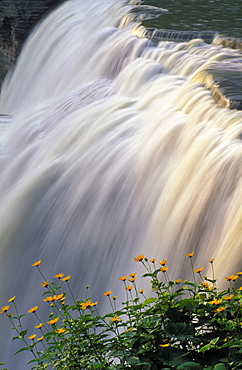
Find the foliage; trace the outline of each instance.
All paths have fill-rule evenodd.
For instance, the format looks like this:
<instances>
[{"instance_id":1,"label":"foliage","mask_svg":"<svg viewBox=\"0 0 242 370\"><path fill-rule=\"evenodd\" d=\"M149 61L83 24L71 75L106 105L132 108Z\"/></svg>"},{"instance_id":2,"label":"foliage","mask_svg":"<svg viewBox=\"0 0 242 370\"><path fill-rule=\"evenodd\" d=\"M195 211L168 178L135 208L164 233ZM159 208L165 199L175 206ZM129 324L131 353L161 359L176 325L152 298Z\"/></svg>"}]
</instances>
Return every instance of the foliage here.
<instances>
[{"instance_id":1,"label":"foliage","mask_svg":"<svg viewBox=\"0 0 242 370\"><path fill-rule=\"evenodd\" d=\"M1 313L5 313L16 333L15 340L19 339L24 342L24 347L17 352L28 351L33 353L32 369L41 370L48 369L67 370L123 369L142 370L237 370L242 369L242 325L241 314L242 288L236 289L235 282L241 281L241 272L225 278L230 286L224 291L218 291L214 277L213 260L208 261L212 266L213 280L201 276L202 267L194 270L192 260L194 252L185 256L190 260L194 278L194 282L178 280L171 281L168 276L168 268L165 260L159 262L159 267L156 267L156 259L149 260L143 255L136 256L135 261L143 264L146 272L143 276L150 279L154 296L146 299L143 289L137 290L135 273L120 278L127 293L127 299L119 310L116 310L116 296L111 296L112 290L104 293L110 303L113 312L101 316L98 311L98 302L93 302L90 298L79 301L74 298L69 282L70 277L63 274L54 275L57 283L47 281L39 267L41 261L35 262L32 266L37 268L45 281L41 284L45 290L42 300L51 307L50 320L43 324L38 315L38 306L31 307L26 314L19 315L15 296L9 299L9 305L2 307ZM22 317L31 314L35 315L37 322L35 328L41 335L30 334L22 326ZM73 300L73 304L66 304L66 294L63 289L64 283ZM9 314L10 305L14 306L16 314ZM198 276L201 282L196 282Z\"/></svg>"}]
</instances>

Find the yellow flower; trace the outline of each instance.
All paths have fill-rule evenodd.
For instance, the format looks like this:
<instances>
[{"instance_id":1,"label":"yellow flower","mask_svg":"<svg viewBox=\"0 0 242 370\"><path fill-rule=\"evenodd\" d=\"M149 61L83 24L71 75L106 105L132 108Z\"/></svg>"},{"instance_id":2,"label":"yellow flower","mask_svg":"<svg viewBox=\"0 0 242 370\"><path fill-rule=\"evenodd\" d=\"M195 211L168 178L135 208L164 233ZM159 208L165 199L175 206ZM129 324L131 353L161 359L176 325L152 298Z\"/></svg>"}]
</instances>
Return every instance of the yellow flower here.
<instances>
[{"instance_id":1,"label":"yellow flower","mask_svg":"<svg viewBox=\"0 0 242 370\"><path fill-rule=\"evenodd\" d=\"M121 277L117 280L125 281L128 277L128 274L127 276Z\"/></svg>"},{"instance_id":2,"label":"yellow flower","mask_svg":"<svg viewBox=\"0 0 242 370\"><path fill-rule=\"evenodd\" d=\"M53 296L53 300L60 301L64 299L65 297L64 298L64 293L60 293L62 294L56 295Z\"/></svg>"},{"instance_id":3,"label":"yellow flower","mask_svg":"<svg viewBox=\"0 0 242 370\"><path fill-rule=\"evenodd\" d=\"M160 347L166 347L170 346L170 343L166 343L168 344L160 344Z\"/></svg>"},{"instance_id":4,"label":"yellow flower","mask_svg":"<svg viewBox=\"0 0 242 370\"><path fill-rule=\"evenodd\" d=\"M51 320L46 323L52 325L53 325L59 320L58 316L57 318Z\"/></svg>"},{"instance_id":5,"label":"yellow flower","mask_svg":"<svg viewBox=\"0 0 242 370\"><path fill-rule=\"evenodd\" d=\"M235 296L232 294L228 296L224 296L223 299L225 300L229 300Z\"/></svg>"},{"instance_id":6,"label":"yellow flower","mask_svg":"<svg viewBox=\"0 0 242 370\"><path fill-rule=\"evenodd\" d=\"M225 280L229 281L233 280L231 281L235 281L239 276L235 275L230 275L232 276L225 277Z\"/></svg>"},{"instance_id":7,"label":"yellow flower","mask_svg":"<svg viewBox=\"0 0 242 370\"><path fill-rule=\"evenodd\" d=\"M222 299L217 300L216 297L214 300L207 302L210 304L220 304L222 301Z\"/></svg>"},{"instance_id":8,"label":"yellow flower","mask_svg":"<svg viewBox=\"0 0 242 370\"><path fill-rule=\"evenodd\" d=\"M42 261L43 260L40 260L30 265L36 267L40 265Z\"/></svg>"},{"instance_id":9,"label":"yellow flower","mask_svg":"<svg viewBox=\"0 0 242 370\"><path fill-rule=\"evenodd\" d=\"M129 274L129 275L131 278L136 276L138 274L136 273L131 273L133 274Z\"/></svg>"},{"instance_id":10,"label":"yellow flower","mask_svg":"<svg viewBox=\"0 0 242 370\"><path fill-rule=\"evenodd\" d=\"M242 290L242 286L239 288L238 289L239 291Z\"/></svg>"},{"instance_id":11,"label":"yellow flower","mask_svg":"<svg viewBox=\"0 0 242 370\"><path fill-rule=\"evenodd\" d=\"M163 266L165 265L167 261L165 260L163 260L158 263Z\"/></svg>"},{"instance_id":12,"label":"yellow flower","mask_svg":"<svg viewBox=\"0 0 242 370\"><path fill-rule=\"evenodd\" d=\"M16 296L14 296L7 301L9 302L13 302L15 300Z\"/></svg>"},{"instance_id":13,"label":"yellow flower","mask_svg":"<svg viewBox=\"0 0 242 370\"><path fill-rule=\"evenodd\" d=\"M133 282L136 280L136 277L131 277L133 278L128 279L128 281Z\"/></svg>"},{"instance_id":14,"label":"yellow flower","mask_svg":"<svg viewBox=\"0 0 242 370\"><path fill-rule=\"evenodd\" d=\"M140 255L139 255L136 257L134 259L135 262L140 262L146 257L144 256L146 255L142 254Z\"/></svg>"},{"instance_id":15,"label":"yellow flower","mask_svg":"<svg viewBox=\"0 0 242 370\"><path fill-rule=\"evenodd\" d=\"M178 284L182 282L182 279L178 279L173 282L176 284Z\"/></svg>"},{"instance_id":16,"label":"yellow flower","mask_svg":"<svg viewBox=\"0 0 242 370\"><path fill-rule=\"evenodd\" d=\"M63 328L58 328L60 329L56 330L56 333L59 334L64 333L66 330Z\"/></svg>"},{"instance_id":17,"label":"yellow flower","mask_svg":"<svg viewBox=\"0 0 242 370\"><path fill-rule=\"evenodd\" d=\"M185 256L190 258L193 257L194 253L193 251L192 253L185 254L187 255Z\"/></svg>"},{"instance_id":18,"label":"yellow flower","mask_svg":"<svg viewBox=\"0 0 242 370\"><path fill-rule=\"evenodd\" d=\"M39 325L33 326L38 329L39 329L45 324L41 323Z\"/></svg>"},{"instance_id":19,"label":"yellow flower","mask_svg":"<svg viewBox=\"0 0 242 370\"><path fill-rule=\"evenodd\" d=\"M224 306L221 306L221 307L215 310L215 312L219 312L223 311L228 307Z\"/></svg>"},{"instance_id":20,"label":"yellow flower","mask_svg":"<svg viewBox=\"0 0 242 370\"><path fill-rule=\"evenodd\" d=\"M36 336L36 334L34 334L30 336L27 338L33 340Z\"/></svg>"},{"instance_id":21,"label":"yellow flower","mask_svg":"<svg viewBox=\"0 0 242 370\"><path fill-rule=\"evenodd\" d=\"M27 311L29 313L33 313L37 311L38 307L39 306L35 306L33 307Z\"/></svg>"},{"instance_id":22,"label":"yellow flower","mask_svg":"<svg viewBox=\"0 0 242 370\"><path fill-rule=\"evenodd\" d=\"M106 296L111 296L109 295L113 292L112 291L113 290L108 291L104 293L102 294Z\"/></svg>"},{"instance_id":23,"label":"yellow flower","mask_svg":"<svg viewBox=\"0 0 242 370\"><path fill-rule=\"evenodd\" d=\"M49 282L48 281L44 281L44 283L41 283L42 288L43 287L47 287L49 284Z\"/></svg>"},{"instance_id":24,"label":"yellow flower","mask_svg":"<svg viewBox=\"0 0 242 370\"><path fill-rule=\"evenodd\" d=\"M111 323L112 322L114 322L119 320L119 316L114 316L116 317L110 318Z\"/></svg>"},{"instance_id":25,"label":"yellow flower","mask_svg":"<svg viewBox=\"0 0 242 370\"><path fill-rule=\"evenodd\" d=\"M168 270L170 268L168 267L161 267L160 270L162 272L164 272Z\"/></svg>"},{"instance_id":26,"label":"yellow flower","mask_svg":"<svg viewBox=\"0 0 242 370\"><path fill-rule=\"evenodd\" d=\"M202 287L205 288L209 289L210 285L208 282L201 282Z\"/></svg>"},{"instance_id":27,"label":"yellow flower","mask_svg":"<svg viewBox=\"0 0 242 370\"><path fill-rule=\"evenodd\" d=\"M143 294L144 293L144 289L142 289L138 291L138 293Z\"/></svg>"},{"instance_id":28,"label":"yellow flower","mask_svg":"<svg viewBox=\"0 0 242 370\"><path fill-rule=\"evenodd\" d=\"M154 263L155 263L156 259L157 258L149 260L149 262Z\"/></svg>"},{"instance_id":29,"label":"yellow flower","mask_svg":"<svg viewBox=\"0 0 242 370\"><path fill-rule=\"evenodd\" d=\"M235 274L239 275L242 275L242 272L238 272Z\"/></svg>"},{"instance_id":30,"label":"yellow flower","mask_svg":"<svg viewBox=\"0 0 242 370\"><path fill-rule=\"evenodd\" d=\"M6 313L10 307L9 305L2 307L0 312L2 315L5 311Z\"/></svg>"},{"instance_id":31,"label":"yellow flower","mask_svg":"<svg viewBox=\"0 0 242 370\"><path fill-rule=\"evenodd\" d=\"M47 302L51 302L55 299L51 296L48 296L44 298L43 301Z\"/></svg>"},{"instance_id":32,"label":"yellow flower","mask_svg":"<svg viewBox=\"0 0 242 370\"><path fill-rule=\"evenodd\" d=\"M13 316L12 312L11 314L7 314L6 317L12 317Z\"/></svg>"},{"instance_id":33,"label":"yellow flower","mask_svg":"<svg viewBox=\"0 0 242 370\"><path fill-rule=\"evenodd\" d=\"M214 259L211 259L207 261L210 263L213 263Z\"/></svg>"},{"instance_id":34,"label":"yellow flower","mask_svg":"<svg viewBox=\"0 0 242 370\"><path fill-rule=\"evenodd\" d=\"M70 276L71 275L67 276L61 279L63 281L67 281L72 277Z\"/></svg>"},{"instance_id":35,"label":"yellow flower","mask_svg":"<svg viewBox=\"0 0 242 370\"><path fill-rule=\"evenodd\" d=\"M42 341L44 337L43 335L42 337L36 338L37 341Z\"/></svg>"},{"instance_id":36,"label":"yellow flower","mask_svg":"<svg viewBox=\"0 0 242 370\"><path fill-rule=\"evenodd\" d=\"M133 330L133 327L131 327L124 332L127 333Z\"/></svg>"},{"instance_id":37,"label":"yellow flower","mask_svg":"<svg viewBox=\"0 0 242 370\"><path fill-rule=\"evenodd\" d=\"M200 267L202 268L194 269L194 273L200 273L204 268L205 267Z\"/></svg>"},{"instance_id":38,"label":"yellow flower","mask_svg":"<svg viewBox=\"0 0 242 370\"><path fill-rule=\"evenodd\" d=\"M114 296L112 298L113 300L117 300L115 299L118 297Z\"/></svg>"},{"instance_id":39,"label":"yellow flower","mask_svg":"<svg viewBox=\"0 0 242 370\"><path fill-rule=\"evenodd\" d=\"M82 309L83 310L91 306L92 305L92 301L90 300L87 301L83 303L80 303L80 305Z\"/></svg>"},{"instance_id":40,"label":"yellow flower","mask_svg":"<svg viewBox=\"0 0 242 370\"><path fill-rule=\"evenodd\" d=\"M134 286L129 286L125 287L126 290L131 291L133 287Z\"/></svg>"},{"instance_id":41,"label":"yellow flower","mask_svg":"<svg viewBox=\"0 0 242 370\"><path fill-rule=\"evenodd\" d=\"M65 275L62 273L58 273L60 274L56 274L55 273L54 278L60 279Z\"/></svg>"},{"instance_id":42,"label":"yellow flower","mask_svg":"<svg viewBox=\"0 0 242 370\"><path fill-rule=\"evenodd\" d=\"M98 304L98 301L94 302L93 302L89 305L92 307Z\"/></svg>"}]
</instances>

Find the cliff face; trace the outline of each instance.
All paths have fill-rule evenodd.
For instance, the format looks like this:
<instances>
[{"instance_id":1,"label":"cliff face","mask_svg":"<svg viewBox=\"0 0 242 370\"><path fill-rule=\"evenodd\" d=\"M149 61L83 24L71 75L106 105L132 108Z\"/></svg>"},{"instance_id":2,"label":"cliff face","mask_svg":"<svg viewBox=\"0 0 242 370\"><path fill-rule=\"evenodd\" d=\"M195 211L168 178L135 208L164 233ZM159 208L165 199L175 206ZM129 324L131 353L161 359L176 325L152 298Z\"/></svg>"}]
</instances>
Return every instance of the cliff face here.
<instances>
[{"instance_id":1,"label":"cliff face","mask_svg":"<svg viewBox=\"0 0 242 370\"><path fill-rule=\"evenodd\" d=\"M0 86L7 72L13 65L21 49L21 46L31 30L41 18L57 5L63 2L63 0L33 0L29 1L23 0L1 0L0 3Z\"/></svg>"}]
</instances>

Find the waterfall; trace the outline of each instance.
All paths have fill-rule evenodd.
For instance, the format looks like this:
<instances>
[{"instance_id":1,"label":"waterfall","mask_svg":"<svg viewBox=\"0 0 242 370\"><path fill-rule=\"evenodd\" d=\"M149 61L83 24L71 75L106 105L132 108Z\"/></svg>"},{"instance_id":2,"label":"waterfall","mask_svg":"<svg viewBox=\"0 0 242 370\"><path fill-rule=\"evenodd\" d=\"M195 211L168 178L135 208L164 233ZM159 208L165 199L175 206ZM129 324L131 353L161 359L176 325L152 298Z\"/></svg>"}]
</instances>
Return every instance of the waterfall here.
<instances>
[{"instance_id":1,"label":"waterfall","mask_svg":"<svg viewBox=\"0 0 242 370\"><path fill-rule=\"evenodd\" d=\"M38 25L28 39L14 69L6 78L1 92L0 113L4 119L1 148L0 211L0 303L3 307L9 298L16 294L16 303L22 313L36 304L41 305L41 278L31 264L40 259L47 279L60 272L72 275L71 284L78 299L82 298L86 285L90 286L90 295L96 300L102 300L102 293L110 289L119 297L123 297L118 277L136 271L142 274L141 266L132 259L143 252L148 258L167 259L171 278L191 278L185 253L194 252L194 268L209 267L207 260L214 258L215 273L222 287L225 277L241 270L242 220L242 147L241 143L242 111L219 106L210 90L195 77L212 68L242 71L241 50L233 50L214 43L209 44L201 39L184 40L178 43L172 40L158 42L132 34L137 24L135 20L124 23L123 18L135 5L113 0L87 2L78 0L70 0L59 7ZM25 370L25 356L20 354L11 359L15 346L10 340L12 333L5 317L1 316L1 354L0 361L8 361L10 370ZM26 325L36 325L33 317L28 316ZM140 288L146 286L142 278Z\"/></svg>"}]
</instances>

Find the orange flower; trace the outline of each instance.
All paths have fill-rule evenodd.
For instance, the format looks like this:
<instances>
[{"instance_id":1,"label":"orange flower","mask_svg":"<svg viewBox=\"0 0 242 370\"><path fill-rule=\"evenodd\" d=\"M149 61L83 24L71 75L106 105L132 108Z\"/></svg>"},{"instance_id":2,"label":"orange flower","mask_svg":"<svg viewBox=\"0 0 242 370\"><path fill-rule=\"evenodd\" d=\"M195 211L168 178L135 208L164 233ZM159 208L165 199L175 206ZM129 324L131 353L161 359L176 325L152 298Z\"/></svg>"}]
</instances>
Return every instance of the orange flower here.
<instances>
[{"instance_id":1,"label":"orange flower","mask_svg":"<svg viewBox=\"0 0 242 370\"><path fill-rule=\"evenodd\" d=\"M41 323L39 325L33 326L38 329L39 329L45 324Z\"/></svg>"},{"instance_id":2,"label":"orange flower","mask_svg":"<svg viewBox=\"0 0 242 370\"><path fill-rule=\"evenodd\" d=\"M42 288L43 287L47 287L49 284L49 282L48 281L44 281L44 283L41 283Z\"/></svg>"},{"instance_id":3,"label":"orange flower","mask_svg":"<svg viewBox=\"0 0 242 370\"><path fill-rule=\"evenodd\" d=\"M129 275L131 278L136 276L138 274L136 273L131 273L133 274L129 274Z\"/></svg>"},{"instance_id":4,"label":"orange flower","mask_svg":"<svg viewBox=\"0 0 242 370\"><path fill-rule=\"evenodd\" d=\"M207 262L212 263L213 263L214 259L211 259Z\"/></svg>"},{"instance_id":5,"label":"orange flower","mask_svg":"<svg viewBox=\"0 0 242 370\"><path fill-rule=\"evenodd\" d=\"M232 294L228 296L224 296L223 299L225 300L229 300L233 298L235 296Z\"/></svg>"},{"instance_id":6,"label":"orange flower","mask_svg":"<svg viewBox=\"0 0 242 370\"><path fill-rule=\"evenodd\" d=\"M42 261L43 260L40 260L30 265L36 267L40 265Z\"/></svg>"},{"instance_id":7,"label":"orange flower","mask_svg":"<svg viewBox=\"0 0 242 370\"><path fill-rule=\"evenodd\" d=\"M222 301L222 299L219 299L219 300L215 298L214 300L207 302L210 304L216 304L216 305L221 303Z\"/></svg>"},{"instance_id":8,"label":"orange flower","mask_svg":"<svg viewBox=\"0 0 242 370\"><path fill-rule=\"evenodd\" d=\"M215 312L219 312L223 311L228 307L224 306L221 306L221 307L215 310Z\"/></svg>"},{"instance_id":9,"label":"orange flower","mask_svg":"<svg viewBox=\"0 0 242 370\"><path fill-rule=\"evenodd\" d=\"M48 324L53 325L59 320L59 317L56 318L51 320L47 322Z\"/></svg>"},{"instance_id":10,"label":"orange flower","mask_svg":"<svg viewBox=\"0 0 242 370\"><path fill-rule=\"evenodd\" d=\"M71 275L67 276L61 279L63 281L67 281L72 277L70 276Z\"/></svg>"},{"instance_id":11,"label":"orange flower","mask_svg":"<svg viewBox=\"0 0 242 370\"><path fill-rule=\"evenodd\" d=\"M135 262L141 262L145 257L145 255L143 254L139 255L138 256L134 258Z\"/></svg>"},{"instance_id":12,"label":"orange flower","mask_svg":"<svg viewBox=\"0 0 242 370\"><path fill-rule=\"evenodd\" d=\"M142 289L138 291L138 293L143 294L144 293L144 289Z\"/></svg>"},{"instance_id":13,"label":"orange flower","mask_svg":"<svg viewBox=\"0 0 242 370\"><path fill-rule=\"evenodd\" d=\"M194 253L193 251L192 253L185 254L187 255L185 256L190 258L193 257Z\"/></svg>"},{"instance_id":14,"label":"orange flower","mask_svg":"<svg viewBox=\"0 0 242 370\"><path fill-rule=\"evenodd\" d=\"M33 340L36 336L36 334L34 334L30 336L27 338Z\"/></svg>"},{"instance_id":15,"label":"orange flower","mask_svg":"<svg viewBox=\"0 0 242 370\"><path fill-rule=\"evenodd\" d=\"M133 287L134 286L129 286L125 287L126 290L131 291Z\"/></svg>"},{"instance_id":16,"label":"orange flower","mask_svg":"<svg viewBox=\"0 0 242 370\"><path fill-rule=\"evenodd\" d=\"M118 297L114 296L112 298L113 300L117 300L115 299Z\"/></svg>"},{"instance_id":17,"label":"orange flower","mask_svg":"<svg viewBox=\"0 0 242 370\"><path fill-rule=\"evenodd\" d=\"M29 313L33 313L37 311L38 307L39 306L35 306L33 307L27 311Z\"/></svg>"},{"instance_id":18,"label":"orange flower","mask_svg":"<svg viewBox=\"0 0 242 370\"><path fill-rule=\"evenodd\" d=\"M82 303L80 303L81 308L83 309L81 310L85 310L85 309L92 306L92 301L90 300L87 301Z\"/></svg>"},{"instance_id":19,"label":"orange flower","mask_svg":"<svg viewBox=\"0 0 242 370\"><path fill-rule=\"evenodd\" d=\"M58 328L60 329L56 330L56 333L59 334L64 333L66 330L63 328Z\"/></svg>"},{"instance_id":20,"label":"orange flower","mask_svg":"<svg viewBox=\"0 0 242 370\"><path fill-rule=\"evenodd\" d=\"M161 267L160 270L162 272L164 272L168 270L170 268L168 267Z\"/></svg>"},{"instance_id":21,"label":"orange flower","mask_svg":"<svg viewBox=\"0 0 242 370\"><path fill-rule=\"evenodd\" d=\"M113 292L112 291L113 290L108 291L104 293L102 294L106 296L111 296L109 295Z\"/></svg>"},{"instance_id":22,"label":"orange flower","mask_svg":"<svg viewBox=\"0 0 242 370\"><path fill-rule=\"evenodd\" d=\"M5 311L6 313L10 307L9 305L7 306L2 307L0 312L2 315Z\"/></svg>"},{"instance_id":23,"label":"orange flower","mask_svg":"<svg viewBox=\"0 0 242 370\"><path fill-rule=\"evenodd\" d=\"M182 282L182 279L178 279L173 282L176 284L178 284Z\"/></svg>"},{"instance_id":24,"label":"orange flower","mask_svg":"<svg viewBox=\"0 0 242 370\"><path fill-rule=\"evenodd\" d=\"M148 262L155 263L156 259L153 259L149 260L150 261Z\"/></svg>"},{"instance_id":25,"label":"orange flower","mask_svg":"<svg viewBox=\"0 0 242 370\"><path fill-rule=\"evenodd\" d=\"M121 277L117 280L125 281L128 277L128 274L127 276Z\"/></svg>"},{"instance_id":26,"label":"orange flower","mask_svg":"<svg viewBox=\"0 0 242 370\"><path fill-rule=\"evenodd\" d=\"M119 320L119 316L118 315L112 318L109 319L111 320L109 321L114 322Z\"/></svg>"},{"instance_id":27,"label":"orange flower","mask_svg":"<svg viewBox=\"0 0 242 370\"><path fill-rule=\"evenodd\" d=\"M167 347L171 345L172 344L169 343L165 344L160 344L160 347Z\"/></svg>"},{"instance_id":28,"label":"orange flower","mask_svg":"<svg viewBox=\"0 0 242 370\"><path fill-rule=\"evenodd\" d=\"M42 337L36 338L37 341L42 341L44 337L43 335Z\"/></svg>"},{"instance_id":29,"label":"orange flower","mask_svg":"<svg viewBox=\"0 0 242 370\"><path fill-rule=\"evenodd\" d=\"M9 302L13 302L15 300L16 296L14 296L7 301Z\"/></svg>"},{"instance_id":30,"label":"orange flower","mask_svg":"<svg viewBox=\"0 0 242 370\"><path fill-rule=\"evenodd\" d=\"M233 280L231 281L236 281L234 280L238 279L239 276L235 275L230 275L232 276L225 277L225 280L229 281Z\"/></svg>"},{"instance_id":31,"label":"orange flower","mask_svg":"<svg viewBox=\"0 0 242 370\"><path fill-rule=\"evenodd\" d=\"M238 272L235 274L239 275L242 275L242 272Z\"/></svg>"},{"instance_id":32,"label":"orange flower","mask_svg":"<svg viewBox=\"0 0 242 370\"><path fill-rule=\"evenodd\" d=\"M203 267L200 268L196 269L195 268L194 273L199 273L205 268Z\"/></svg>"},{"instance_id":33,"label":"orange flower","mask_svg":"<svg viewBox=\"0 0 242 370\"><path fill-rule=\"evenodd\" d=\"M128 281L133 282L136 280L136 277L131 277L133 278L128 279Z\"/></svg>"},{"instance_id":34,"label":"orange flower","mask_svg":"<svg viewBox=\"0 0 242 370\"><path fill-rule=\"evenodd\" d=\"M65 275L62 273L58 273L60 274L56 274L55 273L54 278L60 279Z\"/></svg>"},{"instance_id":35,"label":"orange flower","mask_svg":"<svg viewBox=\"0 0 242 370\"><path fill-rule=\"evenodd\" d=\"M55 299L51 296L47 296L49 297L45 297L43 300L43 301L48 302L50 302L54 300Z\"/></svg>"},{"instance_id":36,"label":"orange flower","mask_svg":"<svg viewBox=\"0 0 242 370\"><path fill-rule=\"evenodd\" d=\"M60 293L62 294L56 295L53 296L53 300L58 301L64 300L65 299L64 294L65 293Z\"/></svg>"},{"instance_id":37,"label":"orange flower","mask_svg":"<svg viewBox=\"0 0 242 370\"><path fill-rule=\"evenodd\" d=\"M158 263L163 266L165 265L167 261L165 260L163 260Z\"/></svg>"}]
</instances>

